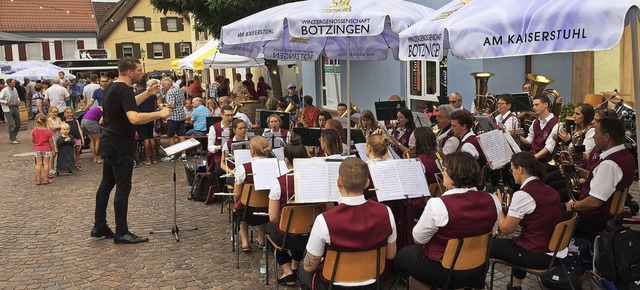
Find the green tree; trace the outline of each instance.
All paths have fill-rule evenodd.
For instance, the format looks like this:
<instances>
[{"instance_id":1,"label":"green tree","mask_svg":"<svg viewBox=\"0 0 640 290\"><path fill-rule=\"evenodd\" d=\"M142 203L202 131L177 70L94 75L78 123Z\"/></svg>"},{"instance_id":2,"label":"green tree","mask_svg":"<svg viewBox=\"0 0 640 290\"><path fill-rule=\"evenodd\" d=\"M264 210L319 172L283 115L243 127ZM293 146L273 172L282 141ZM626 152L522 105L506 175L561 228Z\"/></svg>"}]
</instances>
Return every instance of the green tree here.
<instances>
[{"instance_id":1,"label":"green tree","mask_svg":"<svg viewBox=\"0 0 640 290\"><path fill-rule=\"evenodd\" d=\"M283 4L298 1L296 0L149 0L155 8L164 13L173 12L185 15L192 15L195 21L194 26L197 30L210 32L214 37L219 38L223 26L253 14L272 7ZM271 78L274 96L278 97L282 97L280 74L276 60L265 60L265 63L270 73L276 72Z\"/></svg>"}]
</instances>

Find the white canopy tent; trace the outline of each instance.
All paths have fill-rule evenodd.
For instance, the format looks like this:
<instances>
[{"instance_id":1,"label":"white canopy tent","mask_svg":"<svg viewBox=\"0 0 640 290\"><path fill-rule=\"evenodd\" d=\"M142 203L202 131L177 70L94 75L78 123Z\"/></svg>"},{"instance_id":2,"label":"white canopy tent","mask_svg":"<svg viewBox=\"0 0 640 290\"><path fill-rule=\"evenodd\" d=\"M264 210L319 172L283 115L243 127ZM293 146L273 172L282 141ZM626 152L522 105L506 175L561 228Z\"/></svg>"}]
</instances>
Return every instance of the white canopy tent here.
<instances>
[{"instance_id":1,"label":"white canopy tent","mask_svg":"<svg viewBox=\"0 0 640 290\"><path fill-rule=\"evenodd\" d=\"M175 70L189 69L187 70L202 70L210 68L215 69L237 68L242 67L262 66L265 61L261 58L252 58L235 55L231 55L222 53L218 51L219 43L218 39L212 39L203 46L188 56L172 62L172 68Z\"/></svg>"}]
</instances>

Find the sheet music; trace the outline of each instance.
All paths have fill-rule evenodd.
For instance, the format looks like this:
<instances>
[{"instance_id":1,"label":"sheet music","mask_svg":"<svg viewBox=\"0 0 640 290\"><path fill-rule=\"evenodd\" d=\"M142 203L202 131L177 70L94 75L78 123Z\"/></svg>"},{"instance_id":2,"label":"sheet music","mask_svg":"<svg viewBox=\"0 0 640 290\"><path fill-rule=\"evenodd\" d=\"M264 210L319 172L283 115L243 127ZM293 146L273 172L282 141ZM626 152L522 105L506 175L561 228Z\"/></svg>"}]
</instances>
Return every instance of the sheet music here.
<instances>
[{"instance_id":1,"label":"sheet music","mask_svg":"<svg viewBox=\"0 0 640 290\"><path fill-rule=\"evenodd\" d=\"M431 127L432 123L431 123L430 119L425 113L412 111L413 116L416 127Z\"/></svg>"},{"instance_id":2,"label":"sheet music","mask_svg":"<svg viewBox=\"0 0 640 290\"><path fill-rule=\"evenodd\" d=\"M341 162L333 161L328 161L325 159L313 158L305 159L294 159L294 172L295 193L295 202L300 203L322 202L339 201L340 195L337 185L338 170Z\"/></svg>"},{"instance_id":3,"label":"sheet music","mask_svg":"<svg viewBox=\"0 0 640 290\"><path fill-rule=\"evenodd\" d=\"M274 158L259 158L251 161L252 170L254 174L253 176L254 184L256 190L269 190L274 180L281 175L281 171L285 170L286 166L283 161L278 160Z\"/></svg>"},{"instance_id":4,"label":"sheet music","mask_svg":"<svg viewBox=\"0 0 640 290\"><path fill-rule=\"evenodd\" d=\"M491 169L495 169L500 168L510 162L511 157L513 154L511 147L507 141L501 130L492 130L477 136L478 142L487 160L488 161L492 161L490 165Z\"/></svg>"},{"instance_id":5,"label":"sheet music","mask_svg":"<svg viewBox=\"0 0 640 290\"><path fill-rule=\"evenodd\" d=\"M390 160L379 162L371 162L368 164L378 200L379 201L396 200L408 198L412 198L429 195L428 186L421 163L417 160L405 159L399 159L397 160Z\"/></svg>"},{"instance_id":6,"label":"sheet music","mask_svg":"<svg viewBox=\"0 0 640 290\"><path fill-rule=\"evenodd\" d=\"M365 151L366 143L357 143L354 145L360 157L360 159L364 161L365 162L367 162L369 159L366 155Z\"/></svg>"},{"instance_id":7,"label":"sheet music","mask_svg":"<svg viewBox=\"0 0 640 290\"><path fill-rule=\"evenodd\" d=\"M252 161L252 158L249 149L238 149L233 151L234 158L236 167L238 167L244 164Z\"/></svg>"},{"instance_id":8,"label":"sheet music","mask_svg":"<svg viewBox=\"0 0 640 290\"><path fill-rule=\"evenodd\" d=\"M278 147L280 148L276 148L272 149L272 151L279 161L280 160L284 160L285 156L284 155L284 147Z\"/></svg>"},{"instance_id":9,"label":"sheet music","mask_svg":"<svg viewBox=\"0 0 640 290\"><path fill-rule=\"evenodd\" d=\"M191 138L173 145L166 148L161 147L166 155L167 156L175 155L176 154L181 152L201 145L199 141L194 138Z\"/></svg>"},{"instance_id":10,"label":"sheet music","mask_svg":"<svg viewBox=\"0 0 640 290\"><path fill-rule=\"evenodd\" d=\"M503 132L504 135L507 141L514 153L518 153L522 151L521 150L519 146L516 142L512 135L508 132Z\"/></svg>"}]
</instances>

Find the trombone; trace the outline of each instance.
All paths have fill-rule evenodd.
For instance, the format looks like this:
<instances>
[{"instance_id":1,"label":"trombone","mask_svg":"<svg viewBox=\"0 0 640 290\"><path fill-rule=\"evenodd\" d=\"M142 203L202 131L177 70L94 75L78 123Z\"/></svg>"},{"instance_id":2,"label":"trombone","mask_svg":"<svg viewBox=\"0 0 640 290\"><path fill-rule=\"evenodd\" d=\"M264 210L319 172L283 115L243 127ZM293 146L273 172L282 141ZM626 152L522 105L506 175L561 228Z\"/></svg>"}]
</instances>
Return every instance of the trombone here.
<instances>
[{"instance_id":1,"label":"trombone","mask_svg":"<svg viewBox=\"0 0 640 290\"><path fill-rule=\"evenodd\" d=\"M351 115L356 113L360 113L360 109L352 102L350 102L351 111L349 112L349 110L345 111L341 116L342 117L347 117L349 113L351 114Z\"/></svg>"}]
</instances>

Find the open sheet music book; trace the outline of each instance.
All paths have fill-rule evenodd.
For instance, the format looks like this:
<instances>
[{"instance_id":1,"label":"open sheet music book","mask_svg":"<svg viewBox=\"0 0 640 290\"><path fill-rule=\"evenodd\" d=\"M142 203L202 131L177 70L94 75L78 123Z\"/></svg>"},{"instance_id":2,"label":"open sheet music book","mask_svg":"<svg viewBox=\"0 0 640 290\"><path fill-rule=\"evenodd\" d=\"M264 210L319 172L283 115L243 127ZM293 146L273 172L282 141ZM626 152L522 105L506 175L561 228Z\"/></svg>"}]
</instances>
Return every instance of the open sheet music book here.
<instances>
[{"instance_id":1,"label":"open sheet music book","mask_svg":"<svg viewBox=\"0 0 640 290\"><path fill-rule=\"evenodd\" d=\"M509 163L513 154L513 149L507 140L511 135L500 130L492 130L476 136L479 144L487 160L491 162L490 166L492 170L495 169L500 168Z\"/></svg>"},{"instance_id":2,"label":"open sheet music book","mask_svg":"<svg viewBox=\"0 0 640 290\"><path fill-rule=\"evenodd\" d=\"M284 160L285 157L284 152L284 147L281 147L277 148L273 148L272 151L274 155L275 155L278 160Z\"/></svg>"},{"instance_id":3,"label":"open sheet music book","mask_svg":"<svg viewBox=\"0 0 640 290\"><path fill-rule=\"evenodd\" d=\"M244 164L252 161L252 158L249 149L238 149L233 151L234 158L234 162L236 167L242 166Z\"/></svg>"},{"instance_id":4,"label":"open sheet music book","mask_svg":"<svg viewBox=\"0 0 640 290\"><path fill-rule=\"evenodd\" d=\"M171 156L182 152L183 151L202 145L199 141L194 138L191 138L173 145L166 148L162 147L161 146L162 151L167 155L165 156Z\"/></svg>"},{"instance_id":5,"label":"open sheet music book","mask_svg":"<svg viewBox=\"0 0 640 290\"><path fill-rule=\"evenodd\" d=\"M389 160L377 162L372 162L368 163L369 168L372 180L375 188L378 201L396 200L426 196L430 195L426 179L421 162L415 159L399 159L397 160Z\"/></svg>"},{"instance_id":6,"label":"open sheet music book","mask_svg":"<svg viewBox=\"0 0 640 290\"><path fill-rule=\"evenodd\" d=\"M269 190L274 180L288 170L284 162L279 160L275 158L259 158L251 161L251 163L253 174L254 186L256 190Z\"/></svg>"},{"instance_id":7,"label":"open sheet music book","mask_svg":"<svg viewBox=\"0 0 640 290\"><path fill-rule=\"evenodd\" d=\"M295 203L331 202L339 201L341 195L337 186L337 180L339 168L342 160L330 160L322 158L305 158L303 159L294 159L294 165Z\"/></svg>"}]
</instances>

